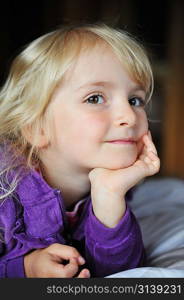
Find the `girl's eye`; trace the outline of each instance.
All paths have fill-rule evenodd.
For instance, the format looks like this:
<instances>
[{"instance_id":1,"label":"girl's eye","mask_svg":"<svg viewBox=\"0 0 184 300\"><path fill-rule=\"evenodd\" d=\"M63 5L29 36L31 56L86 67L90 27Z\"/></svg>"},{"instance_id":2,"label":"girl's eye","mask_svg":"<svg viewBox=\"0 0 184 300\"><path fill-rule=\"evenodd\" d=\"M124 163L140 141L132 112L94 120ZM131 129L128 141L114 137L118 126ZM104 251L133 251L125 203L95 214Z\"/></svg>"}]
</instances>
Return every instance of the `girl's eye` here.
<instances>
[{"instance_id":1,"label":"girl's eye","mask_svg":"<svg viewBox=\"0 0 184 300\"><path fill-rule=\"evenodd\" d=\"M89 103L90 104L101 104L105 101L104 100L102 95L93 95L89 97L88 97L85 102Z\"/></svg>"},{"instance_id":2,"label":"girl's eye","mask_svg":"<svg viewBox=\"0 0 184 300\"><path fill-rule=\"evenodd\" d=\"M144 102L146 101L139 97L134 97L130 99L129 98L129 102L131 106L142 107L144 107L146 103Z\"/></svg>"}]
</instances>

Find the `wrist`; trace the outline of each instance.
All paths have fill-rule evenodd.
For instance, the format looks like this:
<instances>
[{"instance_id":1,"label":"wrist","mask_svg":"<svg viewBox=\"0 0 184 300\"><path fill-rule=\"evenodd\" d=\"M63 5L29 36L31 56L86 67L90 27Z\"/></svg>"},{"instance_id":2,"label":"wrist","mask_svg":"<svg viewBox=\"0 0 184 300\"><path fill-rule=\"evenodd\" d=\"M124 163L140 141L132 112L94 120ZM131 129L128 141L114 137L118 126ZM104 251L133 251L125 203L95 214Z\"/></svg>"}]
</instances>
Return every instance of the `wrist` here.
<instances>
[{"instance_id":1,"label":"wrist","mask_svg":"<svg viewBox=\"0 0 184 300\"><path fill-rule=\"evenodd\" d=\"M35 277L34 270L32 263L33 260L33 263L36 259L35 254L39 253L42 250L40 249L35 249L37 250L33 250L28 253L24 256L24 265L25 275L28 279L29 278Z\"/></svg>"},{"instance_id":2,"label":"wrist","mask_svg":"<svg viewBox=\"0 0 184 300\"><path fill-rule=\"evenodd\" d=\"M24 257L24 263L25 277L27 278L31 277L29 271L30 267L29 266L29 254L26 254Z\"/></svg>"},{"instance_id":3,"label":"wrist","mask_svg":"<svg viewBox=\"0 0 184 300\"><path fill-rule=\"evenodd\" d=\"M124 197L114 197L107 195L103 195L96 197L92 195L92 202L93 212L96 217L101 223L107 227L112 228L116 226L124 215L126 210L126 203Z\"/></svg>"}]
</instances>

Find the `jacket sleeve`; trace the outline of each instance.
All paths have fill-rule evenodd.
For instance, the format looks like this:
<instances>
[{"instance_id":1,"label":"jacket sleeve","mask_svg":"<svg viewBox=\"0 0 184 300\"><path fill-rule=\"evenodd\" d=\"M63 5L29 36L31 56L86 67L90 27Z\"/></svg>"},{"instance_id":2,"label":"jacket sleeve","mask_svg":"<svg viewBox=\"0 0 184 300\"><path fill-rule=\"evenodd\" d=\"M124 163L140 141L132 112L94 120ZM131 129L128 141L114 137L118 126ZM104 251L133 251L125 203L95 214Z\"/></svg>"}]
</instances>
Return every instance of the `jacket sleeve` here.
<instances>
[{"instance_id":1,"label":"jacket sleeve","mask_svg":"<svg viewBox=\"0 0 184 300\"><path fill-rule=\"evenodd\" d=\"M25 277L24 266L24 257L22 256L9 260L5 261L0 263L0 278L23 278Z\"/></svg>"},{"instance_id":2,"label":"jacket sleeve","mask_svg":"<svg viewBox=\"0 0 184 300\"><path fill-rule=\"evenodd\" d=\"M109 228L103 225L96 217L93 213L92 206L91 204L89 208L89 215L86 226L85 240L86 248L86 259L90 270L93 277L102 277L110 275L121 271L138 267L142 265L145 258L145 253L140 229L135 217L127 205L125 214L117 225L113 228Z\"/></svg>"},{"instance_id":3,"label":"jacket sleeve","mask_svg":"<svg viewBox=\"0 0 184 300\"><path fill-rule=\"evenodd\" d=\"M25 277L24 270L24 262L23 255L21 255L21 243L13 236L19 231L20 227L20 222L16 220L16 204L12 199L8 198L3 202L1 203L0 208L0 278L5 278L10 277L8 278L17 277L15 278Z\"/></svg>"},{"instance_id":4,"label":"jacket sleeve","mask_svg":"<svg viewBox=\"0 0 184 300\"><path fill-rule=\"evenodd\" d=\"M63 223L57 199L52 197L47 197L40 205L36 203L24 203L24 207L17 201L11 198L6 199L0 206L0 279L5 277L12 278L25 277L24 266L24 256L31 251L35 249L44 248L54 243L59 243L66 244L62 234L63 230ZM36 225L38 219L40 227Z\"/></svg>"}]
</instances>

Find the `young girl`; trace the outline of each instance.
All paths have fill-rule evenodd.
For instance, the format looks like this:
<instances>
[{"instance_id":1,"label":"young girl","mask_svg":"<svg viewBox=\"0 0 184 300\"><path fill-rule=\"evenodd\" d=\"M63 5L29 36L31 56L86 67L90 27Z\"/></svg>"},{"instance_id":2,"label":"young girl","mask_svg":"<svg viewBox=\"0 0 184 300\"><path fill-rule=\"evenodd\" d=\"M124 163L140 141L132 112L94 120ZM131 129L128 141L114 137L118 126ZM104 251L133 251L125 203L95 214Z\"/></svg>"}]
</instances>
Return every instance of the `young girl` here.
<instances>
[{"instance_id":1,"label":"young girl","mask_svg":"<svg viewBox=\"0 0 184 300\"><path fill-rule=\"evenodd\" d=\"M135 217L126 203L127 192L143 178L155 174L159 169L159 159L148 129L145 107L151 96L153 86L152 71L147 57L142 47L126 33L103 25L93 25L59 29L43 36L34 41L15 59L8 78L0 94L1 184L0 226L1 230L0 255L0 277L100 277L124 270L141 266L144 260L144 249L140 230Z\"/></svg>"}]
</instances>

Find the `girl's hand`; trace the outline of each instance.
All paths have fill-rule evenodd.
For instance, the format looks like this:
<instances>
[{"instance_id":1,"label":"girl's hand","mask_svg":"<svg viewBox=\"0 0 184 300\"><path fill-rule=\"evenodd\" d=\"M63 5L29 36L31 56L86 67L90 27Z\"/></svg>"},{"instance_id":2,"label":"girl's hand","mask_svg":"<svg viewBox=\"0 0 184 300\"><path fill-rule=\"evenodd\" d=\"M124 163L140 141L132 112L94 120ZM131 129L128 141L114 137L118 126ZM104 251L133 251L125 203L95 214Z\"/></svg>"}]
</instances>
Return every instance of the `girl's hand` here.
<instances>
[{"instance_id":1,"label":"girl's hand","mask_svg":"<svg viewBox=\"0 0 184 300\"><path fill-rule=\"evenodd\" d=\"M134 164L129 167L122 169L114 170L99 168L95 168L89 173L89 177L91 182L91 192L93 208L94 213L101 222L108 227L113 227L117 224L124 214L126 209L126 204L124 198L125 195L128 190L135 185L145 177L153 175L159 171L160 165L160 161L157 155L156 149L152 141L150 132L147 133L149 134L145 134L142 139L143 146L141 152L138 157Z\"/></svg>"},{"instance_id":2,"label":"girl's hand","mask_svg":"<svg viewBox=\"0 0 184 300\"><path fill-rule=\"evenodd\" d=\"M79 269L79 266L83 265L85 262L76 249L70 246L63 245L55 243L46 248L42 249L35 250L29 254L25 255L24 260L25 271L26 277L33 278L71 278L75 276ZM90 274L88 269L83 269L76 278L89 278ZM61 264L64 260L70 261L66 264Z\"/></svg>"}]
</instances>

